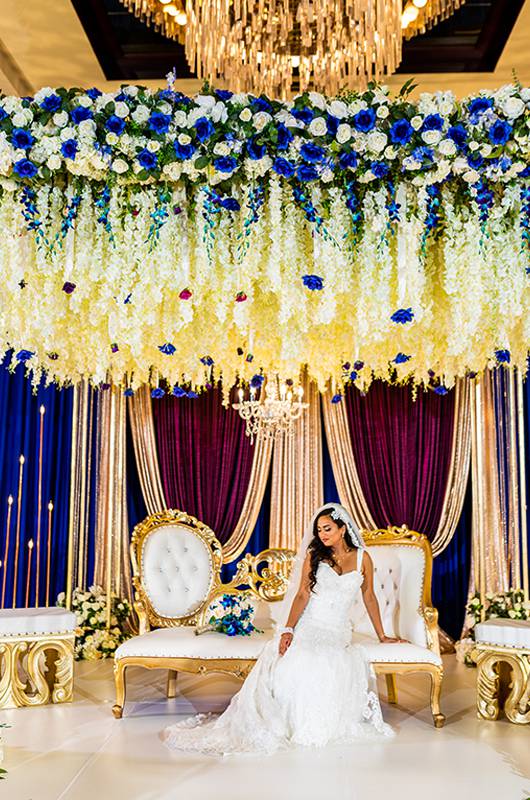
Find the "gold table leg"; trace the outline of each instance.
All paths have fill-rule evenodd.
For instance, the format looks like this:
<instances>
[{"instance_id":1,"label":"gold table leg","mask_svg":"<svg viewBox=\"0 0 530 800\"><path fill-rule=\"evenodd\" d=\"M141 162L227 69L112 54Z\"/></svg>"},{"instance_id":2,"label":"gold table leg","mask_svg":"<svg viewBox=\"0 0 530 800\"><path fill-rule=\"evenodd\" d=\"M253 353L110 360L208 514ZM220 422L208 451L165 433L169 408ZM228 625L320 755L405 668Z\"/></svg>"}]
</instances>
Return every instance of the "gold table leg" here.
<instances>
[{"instance_id":1,"label":"gold table leg","mask_svg":"<svg viewBox=\"0 0 530 800\"><path fill-rule=\"evenodd\" d=\"M518 724L530 724L530 651L522 650L515 648L501 648L483 647L477 646L477 713L479 717L493 721L498 719L501 710L499 697L500 683L500 667L504 662L511 668L511 677L508 687L508 692L504 704L504 713L511 722Z\"/></svg>"}]
</instances>

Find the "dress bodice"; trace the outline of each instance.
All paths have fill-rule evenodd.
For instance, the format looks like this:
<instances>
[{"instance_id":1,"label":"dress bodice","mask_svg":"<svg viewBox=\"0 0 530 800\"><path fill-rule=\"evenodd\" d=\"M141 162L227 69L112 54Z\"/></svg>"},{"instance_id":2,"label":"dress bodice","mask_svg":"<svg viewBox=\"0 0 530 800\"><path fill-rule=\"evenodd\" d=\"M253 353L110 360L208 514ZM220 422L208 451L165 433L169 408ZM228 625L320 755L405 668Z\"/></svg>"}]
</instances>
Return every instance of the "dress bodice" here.
<instances>
[{"instance_id":1,"label":"dress bodice","mask_svg":"<svg viewBox=\"0 0 530 800\"><path fill-rule=\"evenodd\" d=\"M321 561L318 567L316 583L305 609L297 626L297 633L304 631L309 632L309 628L327 632L329 636L342 640L350 640L352 628L351 617L352 607L364 579L362 572L357 569L339 575L328 563Z\"/></svg>"}]
</instances>

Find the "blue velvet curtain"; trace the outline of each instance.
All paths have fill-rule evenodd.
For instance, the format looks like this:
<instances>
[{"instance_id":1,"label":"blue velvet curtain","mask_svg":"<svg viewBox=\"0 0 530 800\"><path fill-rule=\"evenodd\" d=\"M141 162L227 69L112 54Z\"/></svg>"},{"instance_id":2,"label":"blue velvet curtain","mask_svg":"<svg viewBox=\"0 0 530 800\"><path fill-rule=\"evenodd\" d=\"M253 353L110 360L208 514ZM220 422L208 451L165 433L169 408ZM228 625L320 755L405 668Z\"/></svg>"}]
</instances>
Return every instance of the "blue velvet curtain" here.
<instances>
[{"instance_id":1,"label":"blue velvet curtain","mask_svg":"<svg viewBox=\"0 0 530 800\"><path fill-rule=\"evenodd\" d=\"M44 389L42 381L34 395L30 381L24 376L24 367L21 363L12 374L5 368L11 356L7 354L0 367L0 558L3 564L0 573L0 587L6 574L5 607L25 606L28 560L28 543L31 538L34 542L30 575L29 605L44 605L46 601L46 575L48 502L53 501L51 541L50 604L54 605L57 594L65 589L68 527L70 472L70 449L72 418L72 389L57 390L53 385ZM45 405L42 462L42 494L40 562L37 566L38 471L40 417L39 408ZM14 599L16 530L20 454L25 457L22 487L16 597ZM5 564L7 500L10 493L14 499L11 518L9 553ZM39 572L39 597L36 598L36 572L38 566Z\"/></svg>"}]
</instances>

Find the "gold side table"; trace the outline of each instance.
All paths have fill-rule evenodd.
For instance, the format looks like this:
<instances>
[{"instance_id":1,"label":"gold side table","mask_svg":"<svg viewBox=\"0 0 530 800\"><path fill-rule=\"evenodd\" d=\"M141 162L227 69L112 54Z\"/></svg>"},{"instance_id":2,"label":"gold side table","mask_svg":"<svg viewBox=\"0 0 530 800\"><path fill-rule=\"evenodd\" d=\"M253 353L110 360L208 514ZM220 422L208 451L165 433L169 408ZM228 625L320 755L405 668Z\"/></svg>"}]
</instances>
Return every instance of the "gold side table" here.
<instances>
[{"instance_id":1,"label":"gold side table","mask_svg":"<svg viewBox=\"0 0 530 800\"><path fill-rule=\"evenodd\" d=\"M502 707L507 718L512 722L518 724L530 724L530 621L503 619L493 619L475 626L475 657L477 664L477 712L479 717L488 720L497 720ZM502 669L505 664L509 669L509 675Z\"/></svg>"},{"instance_id":2,"label":"gold side table","mask_svg":"<svg viewBox=\"0 0 530 800\"><path fill-rule=\"evenodd\" d=\"M0 708L9 708L40 705L50 702L59 703L72 701L73 695L73 667L76 619L73 613L62 608L0 609L0 663L2 667L0 682Z\"/></svg>"}]
</instances>

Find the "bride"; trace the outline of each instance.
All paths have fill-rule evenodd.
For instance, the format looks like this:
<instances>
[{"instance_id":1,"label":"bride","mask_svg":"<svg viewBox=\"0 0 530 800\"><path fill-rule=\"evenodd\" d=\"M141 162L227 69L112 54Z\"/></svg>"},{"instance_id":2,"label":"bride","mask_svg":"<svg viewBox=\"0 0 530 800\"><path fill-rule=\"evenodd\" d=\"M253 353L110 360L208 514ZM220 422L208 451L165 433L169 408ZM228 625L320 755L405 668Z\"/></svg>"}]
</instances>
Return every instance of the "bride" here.
<instances>
[{"instance_id":1,"label":"bride","mask_svg":"<svg viewBox=\"0 0 530 800\"><path fill-rule=\"evenodd\" d=\"M273 616L279 628L274 638L266 644L248 678L221 716L198 715L166 728L162 735L165 743L174 749L222 755L247 752L268 753L293 745L322 746L335 741L341 742L393 736L394 732L383 720L375 683L375 674L361 645L352 644L351 610L359 590L380 642L403 641L385 635L373 586L373 565L360 533L347 510L341 505L330 503L319 509L312 518L295 560L285 599L273 605Z\"/></svg>"}]
</instances>

